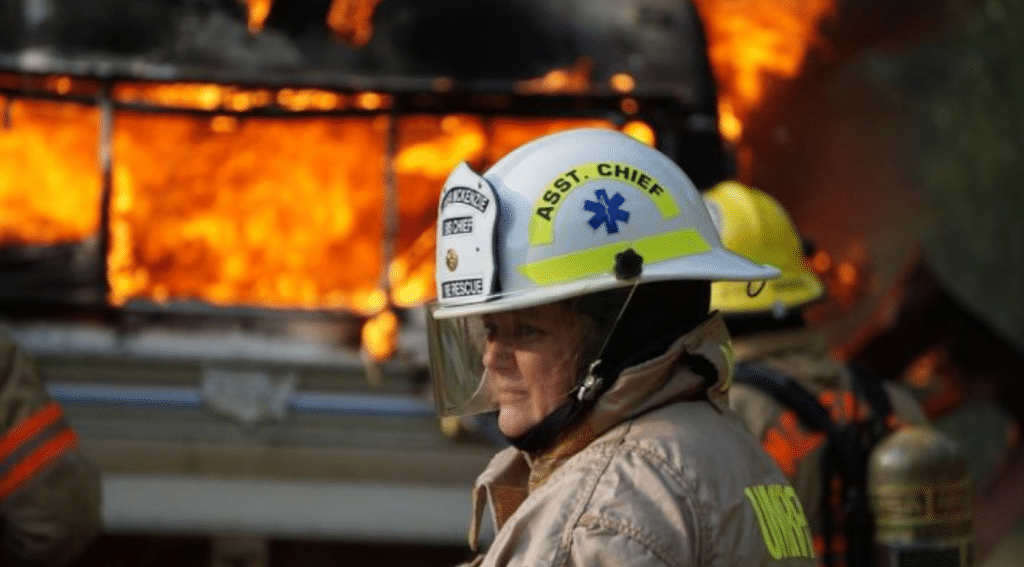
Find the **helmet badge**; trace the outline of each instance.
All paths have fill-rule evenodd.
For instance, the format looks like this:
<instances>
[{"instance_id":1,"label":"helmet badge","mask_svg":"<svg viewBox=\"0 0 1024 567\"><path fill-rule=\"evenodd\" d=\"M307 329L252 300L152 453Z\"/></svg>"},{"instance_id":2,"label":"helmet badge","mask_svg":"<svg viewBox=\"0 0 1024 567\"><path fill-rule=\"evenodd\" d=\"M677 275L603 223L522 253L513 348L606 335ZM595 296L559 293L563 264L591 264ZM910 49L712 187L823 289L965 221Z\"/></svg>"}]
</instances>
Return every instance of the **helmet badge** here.
<instances>
[{"instance_id":1,"label":"helmet badge","mask_svg":"<svg viewBox=\"0 0 1024 567\"><path fill-rule=\"evenodd\" d=\"M595 231L604 223L607 234L613 234L619 231L618 222L628 223L630 216L630 212L619 208L626 202L619 192L609 198L606 190L602 188L595 191L597 201L585 200L583 209L594 214L588 222Z\"/></svg>"},{"instance_id":2,"label":"helmet badge","mask_svg":"<svg viewBox=\"0 0 1024 567\"><path fill-rule=\"evenodd\" d=\"M453 272L457 269L459 260L457 252L452 248L448 248L445 259L446 265L449 270Z\"/></svg>"}]
</instances>

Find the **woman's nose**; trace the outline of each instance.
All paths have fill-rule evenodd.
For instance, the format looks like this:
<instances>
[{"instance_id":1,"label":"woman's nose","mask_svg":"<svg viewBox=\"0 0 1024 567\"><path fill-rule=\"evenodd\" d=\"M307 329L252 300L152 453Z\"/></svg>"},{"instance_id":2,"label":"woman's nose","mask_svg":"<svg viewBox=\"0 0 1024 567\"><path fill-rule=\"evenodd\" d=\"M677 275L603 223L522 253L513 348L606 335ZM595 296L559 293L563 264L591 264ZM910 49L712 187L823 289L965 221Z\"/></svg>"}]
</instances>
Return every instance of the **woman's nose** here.
<instances>
[{"instance_id":1,"label":"woman's nose","mask_svg":"<svg viewBox=\"0 0 1024 567\"><path fill-rule=\"evenodd\" d=\"M507 344L503 341L497 340L488 340L485 344L483 358L483 363L485 368L494 369L507 367L511 358L510 354L511 350Z\"/></svg>"}]
</instances>

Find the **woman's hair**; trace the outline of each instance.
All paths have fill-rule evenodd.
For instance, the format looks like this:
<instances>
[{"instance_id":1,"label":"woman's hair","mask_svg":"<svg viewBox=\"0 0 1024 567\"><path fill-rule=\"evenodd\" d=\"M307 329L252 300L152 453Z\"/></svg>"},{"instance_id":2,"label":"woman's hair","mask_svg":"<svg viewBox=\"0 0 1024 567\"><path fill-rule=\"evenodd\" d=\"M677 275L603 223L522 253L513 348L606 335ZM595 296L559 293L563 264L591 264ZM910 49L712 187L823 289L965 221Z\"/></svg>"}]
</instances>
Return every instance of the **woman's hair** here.
<instances>
[{"instance_id":1,"label":"woman's hair","mask_svg":"<svg viewBox=\"0 0 1024 567\"><path fill-rule=\"evenodd\" d=\"M631 288L622 288L594 293L570 300L572 309L583 315L588 322L583 333L581 363L585 366L600 356L605 368L614 376L625 366L651 358L660 354L677 338L695 327L708 316L710 301L710 281L665 281L641 284L630 294ZM607 337L607 345L600 351ZM627 299L629 303L622 309Z\"/></svg>"}]
</instances>

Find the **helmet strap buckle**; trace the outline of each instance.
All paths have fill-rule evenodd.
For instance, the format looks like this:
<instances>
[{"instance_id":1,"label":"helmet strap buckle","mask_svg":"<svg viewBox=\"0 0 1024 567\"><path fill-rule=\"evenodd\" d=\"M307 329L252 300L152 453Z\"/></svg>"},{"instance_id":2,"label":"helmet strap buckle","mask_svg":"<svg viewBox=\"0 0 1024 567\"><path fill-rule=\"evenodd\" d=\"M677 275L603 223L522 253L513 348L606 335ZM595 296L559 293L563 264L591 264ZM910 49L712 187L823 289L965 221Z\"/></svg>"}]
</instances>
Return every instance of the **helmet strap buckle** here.
<instances>
[{"instance_id":1,"label":"helmet strap buckle","mask_svg":"<svg viewBox=\"0 0 1024 567\"><path fill-rule=\"evenodd\" d=\"M602 362L599 358L591 364L587 374L583 381L577 389L576 394L578 401L583 402L591 402L596 398L603 384L604 380L597 373L598 369Z\"/></svg>"}]
</instances>

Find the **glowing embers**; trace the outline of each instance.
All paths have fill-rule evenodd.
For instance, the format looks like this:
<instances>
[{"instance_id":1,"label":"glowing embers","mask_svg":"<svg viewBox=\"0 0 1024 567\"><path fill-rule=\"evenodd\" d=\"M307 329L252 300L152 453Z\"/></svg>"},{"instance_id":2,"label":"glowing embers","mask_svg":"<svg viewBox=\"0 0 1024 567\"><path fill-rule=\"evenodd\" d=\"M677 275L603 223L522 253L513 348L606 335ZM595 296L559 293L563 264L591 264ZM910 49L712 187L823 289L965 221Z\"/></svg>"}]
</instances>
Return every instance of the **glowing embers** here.
<instances>
[{"instance_id":1,"label":"glowing embers","mask_svg":"<svg viewBox=\"0 0 1024 567\"><path fill-rule=\"evenodd\" d=\"M870 269L865 244L861 241L856 241L849 246L848 258L837 261L826 251L822 249L817 250L808 259L808 264L811 268L822 280L826 287L828 296L844 309L850 309L859 301L865 297L870 283Z\"/></svg>"},{"instance_id":2,"label":"glowing embers","mask_svg":"<svg viewBox=\"0 0 1024 567\"><path fill-rule=\"evenodd\" d=\"M724 137L735 143L742 139L744 125L752 112L761 105L769 81L773 78L788 78L799 74L809 49L818 39L818 26L834 9L832 0L796 0L788 2L761 2L754 0L694 0L705 26L708 42L709 56L718 85L719 126Z\"/></svg>"},{"instance_id":3,"label":"glowing embers","mask_svg":"<svg viewBox=\"0 0 1024 567\"><path fill-rule=\"evenodd\" d=\"M376 312L387 303L377 284L382 268L381 247L384 200L380 173L386 127L385 119L245 119L230 133L212 132L208 121L177 115L118 114L115 135L115 164L110 229L113 243L109 259L110 301L119 305L136 296L156 300L197 299L216 304L246 304L270 307L341 308L367 314Z\"/></svg>"},{"instance_id":4,"label":"glowing embers","mask_svg":"<svg viewBox=\"0 0 1024 567\"><path fill-rule=\"evenodd\" d=\"M0 240L0 245L23 244L49 244L82 240L98 234L101 212L101 177L98 165L99 113L95 108L75 104L17 100L0 97Z\"/></svg>"}]
</instances>

